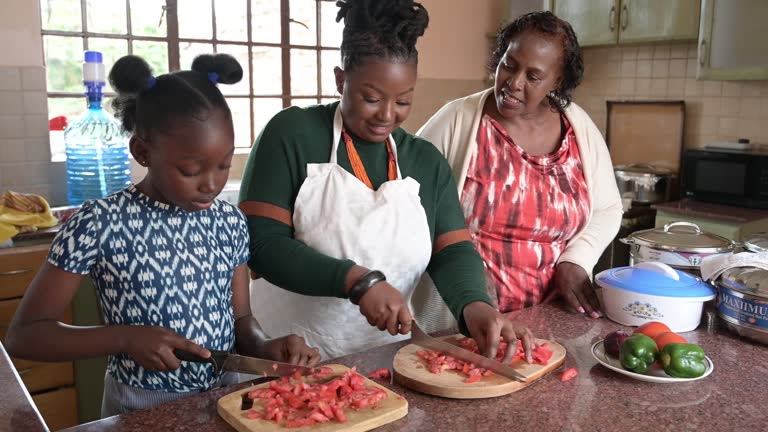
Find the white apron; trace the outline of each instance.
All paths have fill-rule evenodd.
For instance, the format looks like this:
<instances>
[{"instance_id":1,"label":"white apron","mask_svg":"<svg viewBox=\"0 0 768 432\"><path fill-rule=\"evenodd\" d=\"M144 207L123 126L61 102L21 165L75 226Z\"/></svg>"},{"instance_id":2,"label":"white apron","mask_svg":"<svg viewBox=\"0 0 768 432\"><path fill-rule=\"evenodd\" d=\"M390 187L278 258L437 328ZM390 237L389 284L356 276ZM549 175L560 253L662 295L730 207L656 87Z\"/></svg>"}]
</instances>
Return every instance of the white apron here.
<instances>
[{"instance_id":1,"label":"white apron","mask_svg":"<svg viewBox=\"0 0 768 432\"><path fill-rule=\"evenodd\" d=\"M371 190L355 176L337 164L337 150L341 138L342 118L338 107L334 117L332 150L329 163L307 164L307 176L298 193L294 207L293 220L295 239L326 255L340 259L349 259L362 266L382 271L390 284L400 291L408 304L412 294L431 258L432 246L427 218L419 197L419 183L410 177L402 179L399 162L397 166L397 179L383 183L376 192ZM300 295L278 287L261 278L251 283L251 306L253 314L269 337L278 337L294 333L303 337L308 345L319 349L323 359L330 359L404 339L409 335L393 336L370 325L356 306L346 299ZM391 134L389 138L395 160L397 160L397 149ZM296 271L300 273L301 267L297 265Z\"/></svg>"}]
</instances>

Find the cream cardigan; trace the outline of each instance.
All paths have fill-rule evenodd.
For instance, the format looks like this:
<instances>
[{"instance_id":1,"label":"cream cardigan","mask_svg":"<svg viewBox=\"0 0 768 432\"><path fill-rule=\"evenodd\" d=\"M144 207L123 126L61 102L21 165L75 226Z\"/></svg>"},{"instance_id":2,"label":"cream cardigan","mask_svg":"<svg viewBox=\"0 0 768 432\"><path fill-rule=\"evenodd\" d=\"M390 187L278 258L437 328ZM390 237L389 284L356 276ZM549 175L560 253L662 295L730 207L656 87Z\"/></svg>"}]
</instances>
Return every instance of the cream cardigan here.
<instances>
[{"instance_id":1,"label":"cream cardigan","mask_svg":"<svg viewBox=\"0 0 768 432\"><path fill-rule=\"evenodd\" d=\"M621 223L622 205L614 175L611 159L605 142L600 132L586 112L572 102L565 110L565 114L572 126L575 133L590 199L591 211L584 229L568 242L566 247L557 262L569 262L579 265L590 275L601 254L617 234ZM484 104L488 96L493 94L493 88L450 102L433 115L417 134L435 145L443 154L450 164L457 182L459 195L462 192L470 160L477 147L476 138Z\"/></svg>"}]
</instances>

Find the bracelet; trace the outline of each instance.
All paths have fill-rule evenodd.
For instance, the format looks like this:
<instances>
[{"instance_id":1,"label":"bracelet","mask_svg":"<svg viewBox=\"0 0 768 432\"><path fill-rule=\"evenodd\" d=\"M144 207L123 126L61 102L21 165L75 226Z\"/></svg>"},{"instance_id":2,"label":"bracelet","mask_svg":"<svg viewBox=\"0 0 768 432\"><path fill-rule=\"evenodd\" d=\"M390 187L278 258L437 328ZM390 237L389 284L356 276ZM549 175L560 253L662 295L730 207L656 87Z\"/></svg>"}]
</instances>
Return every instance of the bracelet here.
<instances>
[{"instance_id":1,"label":"bracelet","mask_svg":"<svg viewBox=\"0 0 768 432\"><path fill-rule=\"evenodd\" d=\"M361 276L353 285L348 292L348 296L351 302L355 305L359 305L360 300L366 292L376 284L383 281L386 281L386 277L381 271L375 270L370 270Z\"/></svg>"}]
</instances>

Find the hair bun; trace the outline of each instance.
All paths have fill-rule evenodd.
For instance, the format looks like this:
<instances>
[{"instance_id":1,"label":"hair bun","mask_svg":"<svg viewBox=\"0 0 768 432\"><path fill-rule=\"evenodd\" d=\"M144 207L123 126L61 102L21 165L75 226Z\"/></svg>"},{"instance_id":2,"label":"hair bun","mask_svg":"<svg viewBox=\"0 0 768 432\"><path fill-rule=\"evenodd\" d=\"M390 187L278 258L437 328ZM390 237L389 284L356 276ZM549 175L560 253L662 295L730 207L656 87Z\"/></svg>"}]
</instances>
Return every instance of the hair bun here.
<instances>
[{"instance_id":1,"label":"hair bun","mask_svg":"<svg viewBox=\"0 0 768 432\"><path fill-rule=\"evenodd\" d=\"M118 93L131 94L137 94L148 88L148 83L149 79L152 75L152 70L146 61L139 57L134 55L128 55L117 60L110 71L108 79L111 85Z\"/></svg>"},{"instance_id":2,"label":"hair bun","mask_svg":"<svg viewBox=\"0 0 768 432\"><path fill-rule=\"evenodd\" d=\"M217 74L219 83L228 84L234 84L240 81L243 76L243 69L237 60L232 56L228 54L204 54L196 57L193 61L191 68L194 71L207 74L213 72Z\"/></svg>"}]
</instances>

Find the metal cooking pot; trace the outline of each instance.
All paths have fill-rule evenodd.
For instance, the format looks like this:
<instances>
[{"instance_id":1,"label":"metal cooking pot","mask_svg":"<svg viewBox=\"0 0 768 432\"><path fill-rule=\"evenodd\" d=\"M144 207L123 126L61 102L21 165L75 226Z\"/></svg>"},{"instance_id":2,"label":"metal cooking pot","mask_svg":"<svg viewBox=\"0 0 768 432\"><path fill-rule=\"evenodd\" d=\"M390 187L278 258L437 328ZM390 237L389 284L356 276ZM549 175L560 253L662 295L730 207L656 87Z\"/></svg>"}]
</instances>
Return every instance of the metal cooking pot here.
<instances>
[{"instance_id":1,"label":"metal cooking pot","mask_svg":"<svg viewBox=\"0 0 768 432\"><path fill-rule=\"evenodd\" d=\"M718 291L717 306L717 314L729 330L737 334L764 344L768 344L768 271L757 267L738 267L726 271L717 282Z\"/></svg>"},{"instance_id":2,"label":"metal cooking pot","mask_svg":"<svg viewBox=\"0 0 768 432\"><path fill-rule=\"evenodd\" d=\"M675 177L671 170L649 164L628 164L614 167L614 172L618 187L622 198L630 198L634 203L649 204L669 201L671 192L672 181Z\"/></svg>"},{"instance_id":3,"label":"metal cooking pot","mask_svg":"<svg viewBox=\"0 0 768 432\"><path fill-rule=\"evenodd\" d=\"M745 241L743 246L746 251L753 252L764 252L768 251L768 233L764 232L759 232L761 233L756 233L751 236Z\"/></svg>"},{"instance_id":4,"label":"metal cooking pot","mask_svg":"<svg viewBox=\"0 0 768 432\"><path fill-rule=\"evenodd\" d=\"M714 255L731 254L736 247L736 243L723 237L702 231L698 225L688 222L674 222L666 225L662 228L656 228L637 231L619 241L630 246L630 265L641 262L656 261L664 263L681 270L694 270L694 274L698 273L699 267L703 258Z\"/></svg>"}]
</instances>

